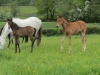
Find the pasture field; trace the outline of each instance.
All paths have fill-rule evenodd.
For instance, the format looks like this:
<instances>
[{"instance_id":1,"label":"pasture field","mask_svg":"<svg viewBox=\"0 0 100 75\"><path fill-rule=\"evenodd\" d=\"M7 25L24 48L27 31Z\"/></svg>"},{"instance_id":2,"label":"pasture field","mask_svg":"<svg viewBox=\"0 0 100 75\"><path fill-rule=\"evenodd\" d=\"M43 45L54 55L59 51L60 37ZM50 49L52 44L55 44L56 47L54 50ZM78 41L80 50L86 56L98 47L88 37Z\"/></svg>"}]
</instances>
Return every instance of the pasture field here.
<instances>
[{"instance_id":1,"label":"pasture field","mask_svg":"<svg viewBox=\"0 0 100 75\"><path fill-rule=\"evenodd\" d=\"M36 46L36 42L34 46L34 50L31 54L30 51L30 41L27 43L21 43L21 53L14 53L14 44L12 44L9 50L6 48L8 43L8 38L7 41L6 45L4 49L5 50L0 50L0 75L100 75L100 35L94 34L92 35L87 35L87 48L85 52L83 52L81 46L82 48L82 43L79 35L73 35L72 38L72 49L71 53L68 53L68 39L67 37L64 43L64 51L62 54L60 51L60 44L62 37L63 36L55 36L47 37L43 36L42 39L41 43L39 47ZM20 40L21 42L21 39Z\"/></svg>"}]
</instances>

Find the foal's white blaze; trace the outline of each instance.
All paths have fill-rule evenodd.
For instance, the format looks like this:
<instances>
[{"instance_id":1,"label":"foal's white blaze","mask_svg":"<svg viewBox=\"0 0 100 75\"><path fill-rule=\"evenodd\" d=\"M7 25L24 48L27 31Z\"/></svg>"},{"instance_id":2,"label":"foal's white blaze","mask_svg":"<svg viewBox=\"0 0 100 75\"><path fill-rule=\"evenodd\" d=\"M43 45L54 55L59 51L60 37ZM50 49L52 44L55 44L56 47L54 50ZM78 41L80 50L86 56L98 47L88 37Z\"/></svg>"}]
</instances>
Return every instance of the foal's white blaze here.
<instances>
[{"instance_id":1,"label":"foal's white blaze","mask_svg":"<svg viewBox=\"0 0 100 75\"><path fill-rule=\"evenodd\" d=\"M30 17L26 19L14 18L13 17L13 22L14 22L19 26L21 27L30 26L34 27L36 30L35 36L37 36L37 33L40 28L42 24L41 20L36 17ZM0 49L3 49L6 42L5 41L5 40L9 33L12 33L11 27L9 30L8 26L8 22L7 22L4 27L1 34L0 39Z\"/></svg>"}]
</instances>

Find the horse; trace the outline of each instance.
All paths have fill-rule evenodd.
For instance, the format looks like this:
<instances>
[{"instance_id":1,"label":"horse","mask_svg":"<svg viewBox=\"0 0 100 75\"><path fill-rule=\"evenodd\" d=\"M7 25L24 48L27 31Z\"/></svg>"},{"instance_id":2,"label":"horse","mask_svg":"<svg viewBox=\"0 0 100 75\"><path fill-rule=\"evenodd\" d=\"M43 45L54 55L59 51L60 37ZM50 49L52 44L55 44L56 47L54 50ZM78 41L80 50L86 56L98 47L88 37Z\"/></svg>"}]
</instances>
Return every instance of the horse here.
<instances>
[{"instance_id":1,"label":"horse","mask_svg":"<svg viewBox=\"0 0 100 75\"><path fill-rule=\"evenodd\" d=\"M36 17L28 17L30 18L23 19L17 18L13 18L13 22L14 22L20 27L31 26L35 28L36 30L35 36L37 36L37 45L38 47L41 41L42 31L42 23L40 19ZM12 28L8 29L8 22L5 24L0 37L0 49L3 49L5 44L6 44L6 40L5 40L8 34L11 33L13 36L13 33L11 29ZM26 41L27 41L27 40L25 37ZM11 37L11 39L12 39L12 38Z\"/></svg>"},{"instance_id":2,"label":"horse","mask_svg":"<svg viewBox=\"0 0 100 75\"><path fill-rule=\"evenodd\" d=\"M11 47L10 46L11 41L13 44L13 40L12 37L13 39L13 34L11 33L9 33L7 37L8 37L9 43L7 48ZM4 26L0 29L0 35L1 37L2 33Z\"/></svg>"},{"instance_id":3,"label":"horse","mask_svg":"<svg viewBox=\"0 0 100 75\"><path fill-rule=\"evenodd\" d=\"M7 35L9 42L7 47L9 50L10 47L11 41L13 45L13 33L12 32ZM25 43L28 42L28 36L23 36L22 39L22 44L25 39ZM0 36L2 36L4 28L4 25L0 30Z\"/></svg>"},{"instance_id":4,"label":"horse","mask_svg":"<svg viewBox=\"0 0 100 75\"><path fill-rule=\"evenodd\" d=\"M17 46L19 49L19 54L20 52L20 46L19 37L22 36L27 36L27 34L30 38L31 42L31 51L30 52L34 51L33 50L33 46L36 38L37 38L36 36L33 40L33 36L35 33L35 28L31 27L33 26L20 27L15 23L12 21L12 17L11 19L6 19L8 20L8 24L9 28L8 26L9 30L11 28L15 37L15 54L17 51Z\"/></svg>"},{"instance_id":5,"label":"horse","mask_svg":"<svg viewBox=\"0 0 100 75\"><path fill-rule=\"evenodd\" d=\"M82 44L82 50L85 51L86 49L86 23L80 20L73 22L71 22L67 20L62 16L57 16L57 20L56 25L57 28L61 25L63 29L63 35L64 33L61 43L61 52L63 52L63 43L67 35L68 37L68 41L69 49L69 53L71 50L71 38L72 34L74 34L80 32L81 32Z\"/></svg>"}]
</instances>

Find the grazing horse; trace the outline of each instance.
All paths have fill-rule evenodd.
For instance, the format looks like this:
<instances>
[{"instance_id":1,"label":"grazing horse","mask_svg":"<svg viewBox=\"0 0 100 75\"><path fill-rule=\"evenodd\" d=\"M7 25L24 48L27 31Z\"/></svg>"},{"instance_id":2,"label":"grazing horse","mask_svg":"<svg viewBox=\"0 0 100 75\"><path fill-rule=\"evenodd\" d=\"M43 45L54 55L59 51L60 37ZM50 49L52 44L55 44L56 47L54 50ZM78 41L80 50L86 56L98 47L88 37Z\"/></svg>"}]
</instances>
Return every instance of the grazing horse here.
<instances>
[{"instance_id":1,"label":"grazing horse","mask_svg":"<svg viewBox=\"0 0 100 75\"><path fill-rule=\"evenodd\" d=\"M31 27L33 26L20 27L15 23L11 20L13 19L6 19L8 20L8 24L9 30L11 28L15 37L15 54L17 51L17 45L19 49L19 54L20 52L20 46L19 37L22 36L29 36L32 44L31 45L31 51L30 52L34 51L33 50L33 46L36 38L37 38L36 36L33 40L33 36L35 33L35 28Z\"/></svg>"},{"instance_id":2,"label":"grazing horse","mask_svg":"<svg viewBox=\"0 0 100 75\"><path fill-rule=\"evenodd\" d=\"M56 27L60 27L58 26L62 25L64 35L63 36L61 43L61 52L63 52L63 43L67 35L68 37L69 42L68 40L69 48L69 53L71 50L71 38L72 34L74 34L80 32L81 32L82 44L82 48L84 52L86 48L86 23L80 20L79 21L71 22L70 22L67 20L62 16L58 16L57 19Z\"/></svg>"},{"instance_id":3,"label":"grazing horse","mask_svg":"<svg viewBox=\"0 0 100 75\"><path fill-rule=\"evenodd\" d=\"M7 47L9 50L11 42L13 43L13 33L9 33L7 37L8 37L9 42ZM23 36L22 39L23 37L22 42L22 44L25 38L25 42L28 42L28 36ZM2 36L3 32L4 26L0 29L0 36Z\"/></svg>"},{"instance_id":4,"label":"grazing horse","mask_svg":"<svg viewBox=\"0 0 100 75\"><path fill-rule=\"evenodd\" d=\"M8 35L9 42L8 47L9 48L11 41L13 44L13 39L12 38L13 36L10 32ZM4 25L0 30L0 37L2 35L2 31L4 27Z\"/></svg>"},{"instance_id":5,"label":"grazing horse","mask_svg":"<svg viewBox=\"0 0 100 75\"><path fill-rule=\"evenodd\" d=\"M42 23L40 19L36 17L28 17L30 18L23 19L17 18L13 18L13 22L15 23L20 27L31 26L36 29L35 37L36 35L37 37L37 45L38 47L41 41L42 29ZM7 37L9 33L13 34L12 30L10 29L12 28L8 29L8 22L5 24L0 37L0 49L3 49L6 43L6 37ZM25 37L26 43L28 38L28 37L25 36Z\"/></svg>"},{"instance_id":6,"label":"grazing horse","mask_svg":"<svg viewBox=\"0 0 100 75\"><path fill-rule=\"evenodd\" d=\"M7 36L9 40L8 47L7 48L9 48L10 47L10 44L11 42L13 43L13 33L10 33L8 35L5 36L3 36L3 33L4 33L4 28L5 28L5 26L2 27L2 28L0 29L0 41L2 40L3 41L3 39L5 39ZM3 49L4 48L5 41L4 42L0 42L0 45L2 45L2 47L0 46L0 49ZM4 38L2 39L2 38Z\"/></svg>"}]
</instances>

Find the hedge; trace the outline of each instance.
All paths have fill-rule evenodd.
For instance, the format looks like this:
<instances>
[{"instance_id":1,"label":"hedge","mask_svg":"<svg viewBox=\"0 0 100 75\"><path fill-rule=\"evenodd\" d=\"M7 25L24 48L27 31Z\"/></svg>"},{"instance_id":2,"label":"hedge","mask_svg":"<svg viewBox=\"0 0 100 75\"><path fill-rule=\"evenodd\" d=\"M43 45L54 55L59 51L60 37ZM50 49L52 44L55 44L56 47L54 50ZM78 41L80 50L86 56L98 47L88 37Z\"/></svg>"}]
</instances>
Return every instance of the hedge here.
<instances>
[{"instance_id":1,"label":"hedge","mask_svg":"<svg viewBox=\"0 0 100 75\"><path fill-rule=\"evenodd\" d=\"M42 33L44 34L42 35L49 36L62 35L63 34L62 29L56 28L52 28L54 29L43 29ZM100 27L87 27L86 35L87 34L100 34Z\"/></svg>"}]
</instances>

